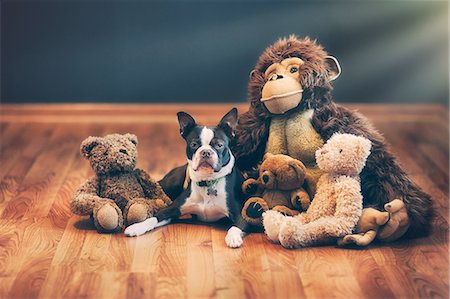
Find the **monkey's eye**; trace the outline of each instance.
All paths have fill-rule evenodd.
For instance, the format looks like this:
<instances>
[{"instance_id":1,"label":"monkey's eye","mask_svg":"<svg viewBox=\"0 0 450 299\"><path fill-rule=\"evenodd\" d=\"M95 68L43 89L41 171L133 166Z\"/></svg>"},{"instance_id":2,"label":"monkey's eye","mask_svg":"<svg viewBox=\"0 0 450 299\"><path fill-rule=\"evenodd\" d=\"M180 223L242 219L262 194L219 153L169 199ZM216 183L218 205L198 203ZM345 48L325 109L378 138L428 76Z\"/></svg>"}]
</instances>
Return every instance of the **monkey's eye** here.
<instances>
[{"instance_id":1,"label":"monkey's eye","mask_svg":"<svg viewBox=\"0 0 450 299\"><path fill-rule=\"evenodd\" d=\"M291 67L290 69L290 73L296 73L298 71L298 67Z\"/></svg>"},{"instance_id":2,"label":"monkey's eye","mask_svg":"<svg viewBox=\"0 0 450 299\"><path fill-rule=\"evenodd\" d=\"M198 147L198 143L196 141L192 141L190 144L190 147L195 149L196 148Z\"/></svg>"}]
</instances>

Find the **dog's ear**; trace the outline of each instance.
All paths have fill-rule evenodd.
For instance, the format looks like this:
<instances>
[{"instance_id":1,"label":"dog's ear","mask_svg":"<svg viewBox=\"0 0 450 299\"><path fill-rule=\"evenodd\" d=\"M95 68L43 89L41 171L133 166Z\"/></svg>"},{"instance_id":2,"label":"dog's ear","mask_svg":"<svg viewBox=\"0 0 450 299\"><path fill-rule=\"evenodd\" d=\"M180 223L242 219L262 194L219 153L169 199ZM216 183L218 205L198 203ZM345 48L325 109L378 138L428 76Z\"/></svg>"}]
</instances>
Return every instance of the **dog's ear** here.
<instances>
[{"instance_id":1,"label":"dog's ear","mask_svg":"<svg viewBox=\"0 0 450 299\"><path fill-rule=\"evenodd\" d=\"M177 115L180 128L180 134L185 138L192 128L196 126L196 123L193 117L187 113L185 112L178 112Z\"/></svg>"},{"instance_id":2,"label":"dog's ear","mask_svg":"<svg viewBox=\"0 0 450 299\"><path fill-rule=\"evenodd\" d=\"M235 135L235 129L237 125L238 119L238 112L237 108L232 108L229 112L225 114L219 123L218 127L222 129L229 137L234 137Z\"/></svg>"}]
</instances>

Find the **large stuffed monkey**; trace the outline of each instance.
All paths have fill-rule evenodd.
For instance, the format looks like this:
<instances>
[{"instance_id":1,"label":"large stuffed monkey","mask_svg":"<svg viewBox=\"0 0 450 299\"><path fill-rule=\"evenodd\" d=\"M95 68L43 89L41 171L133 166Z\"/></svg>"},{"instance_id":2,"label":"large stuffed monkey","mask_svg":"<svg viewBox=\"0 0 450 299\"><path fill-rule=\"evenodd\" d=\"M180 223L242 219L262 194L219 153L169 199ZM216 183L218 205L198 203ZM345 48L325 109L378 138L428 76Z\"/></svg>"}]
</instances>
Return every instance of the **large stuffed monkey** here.
<instances>
[{"instance_id":1,"label":"large stuffed monkey","mask_svg":"<svg viewBox=\"0 0 450 299\"><path fill-rule=\"evenodd\" d=\"M317 180L321 174L315 162L314 152L336 132L347 133L367 137L372 143L372 152L361 175L361 184L364 206L382 210L385 204L395 199L401 199L406 205L408 212L404 221L409 224L399 229L390 240L401 237L406 231L409 236L418 236L426 234L430 227L430 220L432 216L432 201L429 195L425 193L407 177L406 173L399 166L381 134L375 130L365 117L333 102L331 82L338 77L341 69L336 59L328 55L320 45L308 38L300 39L295 36L281 39L264 51L251 74L248 90L250 109L240 117L236 132L237 140L233 149L239 168L244 171L256 170L266 151L273 154L286 154L302 161L306 166L311 176ZM252 208L258 211L258 206Z\"/></svg>"}]
</instances>

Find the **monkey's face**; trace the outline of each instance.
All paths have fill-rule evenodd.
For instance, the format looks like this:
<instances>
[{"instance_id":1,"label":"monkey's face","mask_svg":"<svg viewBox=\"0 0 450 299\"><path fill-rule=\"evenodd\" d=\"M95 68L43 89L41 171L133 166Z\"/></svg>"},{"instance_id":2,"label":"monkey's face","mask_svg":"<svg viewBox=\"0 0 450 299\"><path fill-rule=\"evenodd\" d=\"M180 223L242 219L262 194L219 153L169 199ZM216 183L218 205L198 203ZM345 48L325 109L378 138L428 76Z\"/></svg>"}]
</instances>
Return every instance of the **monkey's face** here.
<instances>
[{"instance_id":1,"label":"monkey's face","mask_svg":"<svg viewBox=\"0 0 450 299\"><path fill-rule=\"evenodd\" d=\"M264 73L264 75L266 82L262 90L262 96L261 101L271 113L278 114L282 114L291 109L297 107L301 100L303 89L301 85L299 76L300 68L304 63L300 58L292 57L283 60L279 63L275 63L269 66Z\"/></svg>"}]
</instances>

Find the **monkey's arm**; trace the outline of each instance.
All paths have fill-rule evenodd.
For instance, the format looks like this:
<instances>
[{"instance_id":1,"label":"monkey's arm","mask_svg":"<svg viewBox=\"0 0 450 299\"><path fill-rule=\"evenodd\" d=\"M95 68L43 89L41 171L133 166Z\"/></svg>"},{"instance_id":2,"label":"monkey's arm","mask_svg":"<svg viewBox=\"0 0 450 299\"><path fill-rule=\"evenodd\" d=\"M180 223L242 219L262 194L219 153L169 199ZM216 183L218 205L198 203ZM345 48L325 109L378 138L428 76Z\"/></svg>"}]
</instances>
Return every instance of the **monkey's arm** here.
<instances>
[{"instance_id":1,"label":"monkey's arm","mask_svg":"<svg viewBox=\"0 0 450 299\"><path fill-rule=\"evenodd\" d=\"M240 116L236 130L236 138L231 145L232 151L236 158L236 164L241 171L245 171L252 170L252 168L256 167L263 157L269 133L270 119L262 116L267 114L260 111L264 108L261 105L256 107L252 107L245 113Z\"/></svg>"},{"instance_id":2,"label":"monkey's arm","mask_svg":"<svg viewBox=\"0 0 450 299\"><path fill-rule=\"evenodd\" d=\"M368 159L366 165L361 174L361 186L365 207L372 206L382 211L384 205L396 198L402 199L405 203L409 214L404 216L410 219L403 219L410 222L410 226L407 234L411 236L421 236L427 234L430 228L430 223L433 214L431 197L420 189L417 185L412 182L397 162L394 156L390 151L383 137L370 123L365 117L358 113L332 102L316 109L311 120L313 126L321 136L324 141L328 140L334 132L349 133L365 137L372 141L372 146L371 153Z\"/></svg>"}]
</instances>

